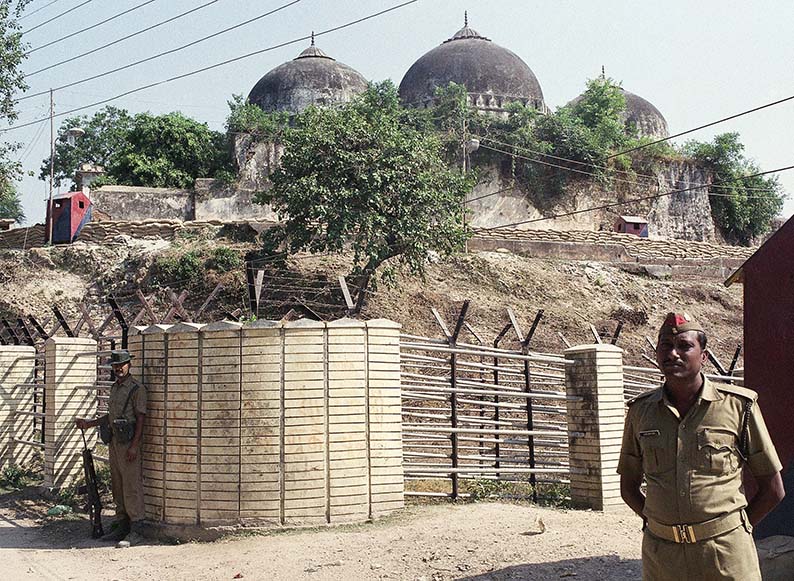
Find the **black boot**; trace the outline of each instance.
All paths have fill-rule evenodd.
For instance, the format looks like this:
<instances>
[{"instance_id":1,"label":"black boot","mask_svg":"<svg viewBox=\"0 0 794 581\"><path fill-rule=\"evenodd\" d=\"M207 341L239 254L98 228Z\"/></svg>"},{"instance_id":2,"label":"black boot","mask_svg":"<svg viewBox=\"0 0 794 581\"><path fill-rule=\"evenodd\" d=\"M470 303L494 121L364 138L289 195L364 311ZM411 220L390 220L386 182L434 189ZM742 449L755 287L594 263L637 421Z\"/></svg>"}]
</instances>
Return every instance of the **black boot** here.
<instances>
[{"instance_id":1,"label":"black boot","mask_svg":"<svg viewBox=\"0 0 794 581\"><path fill-rule=\"evenodd\" d=\"M129 534L131 526L129 519L123 518L125 519L119 519L111 524L109 532L100 538L101 541L110 542L117 542L125 538Z\"/></svg>"}]
</instances>

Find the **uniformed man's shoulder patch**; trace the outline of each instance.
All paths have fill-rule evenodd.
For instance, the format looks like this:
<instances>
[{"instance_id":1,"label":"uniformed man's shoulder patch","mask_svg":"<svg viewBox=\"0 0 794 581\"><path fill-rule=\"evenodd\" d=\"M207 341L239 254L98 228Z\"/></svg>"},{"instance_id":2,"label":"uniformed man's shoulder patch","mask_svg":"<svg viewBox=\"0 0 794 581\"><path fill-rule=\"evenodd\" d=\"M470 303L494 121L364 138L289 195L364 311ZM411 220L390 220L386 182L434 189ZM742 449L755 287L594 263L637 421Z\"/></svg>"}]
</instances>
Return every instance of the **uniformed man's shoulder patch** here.
<instances>
[{"instance_id":1,"label":"uniformed man's shoulder patch","mask_svg":"<svg viewBox=\"0 0 794 581\"><path fill-rule=\"evenodd\" d=\"M717 390L739 396L743 398L752 400L753 401L757 400L758 393L748 388L734 385L714 382L714 386Z\"/></svg>"},{"instance_id":2,"label":"uniformed man's shoulder patch","mask_svg":"<svg viewBox=\"0 0 794 581\"><path fill-rule=\"evenodd\" d=\"M657 390L662 388L655 388L657 389L652 389L638 395L627 401L626 405L630 406L634 404L638 401L643 399L655 393Z\"/></svg>"}]
</instances>

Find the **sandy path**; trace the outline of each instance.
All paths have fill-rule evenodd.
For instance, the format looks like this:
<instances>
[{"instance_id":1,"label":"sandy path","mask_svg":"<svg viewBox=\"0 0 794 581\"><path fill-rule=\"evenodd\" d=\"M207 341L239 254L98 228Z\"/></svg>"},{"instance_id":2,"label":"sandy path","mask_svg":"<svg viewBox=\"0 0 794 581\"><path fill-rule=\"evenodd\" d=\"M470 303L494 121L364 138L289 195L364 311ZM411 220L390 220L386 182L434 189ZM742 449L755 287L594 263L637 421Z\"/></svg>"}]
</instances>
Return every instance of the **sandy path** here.
<instances>
[{"instance_id":1,"label":"sandy path","mask_svg":"<svg viewBox=\"0 0 794 581\"><path fill-rule=\"evenodd\" d=\"M0 508L0 559L3 579L162 580L283 579L293 581L396 579L435 581L455 579L467 580L554 579L573 577L590 580L627 580L640 578L640 546L639 521L626 511L614 514L546 509L524 505L478 503L474 504L413 507L376 524L237 537L208 544L152 545L120 549L106 547L85 538L89 529L86 520L59 521L42 526L8 508Z\"/></svg>"}]
</instances>

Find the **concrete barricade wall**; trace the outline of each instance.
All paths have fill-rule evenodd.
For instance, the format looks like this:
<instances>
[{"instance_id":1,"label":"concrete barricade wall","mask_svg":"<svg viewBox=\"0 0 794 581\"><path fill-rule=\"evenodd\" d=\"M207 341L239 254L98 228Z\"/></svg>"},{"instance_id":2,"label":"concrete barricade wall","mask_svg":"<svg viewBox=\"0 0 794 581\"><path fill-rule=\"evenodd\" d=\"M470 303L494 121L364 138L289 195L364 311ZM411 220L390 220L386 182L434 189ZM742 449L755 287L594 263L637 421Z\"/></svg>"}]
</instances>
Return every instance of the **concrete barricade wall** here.
<instances>
[{"instance_id":1,"label":"concrete barricade wall","mask_svg":"<svg viewBox=\"0 0 794 581\"><path fill-rule=\"evenodd\" d=\"M34 377L34 367L36 355L35 348L30 346L2 345L0 349L0 470L12 464L23 466L29 462L40 449L41 445L35 441L33 413L38 409L34 404L34 389L32 385ZM22 442L34 442L28 444Z\"/></svg>"},{"instance_id":2,"label":"concrete barricade wall","mask_svg":"<svg viewBox=\"0 0 794 581\"><path fill-rule=\"evenodd\" d=\"M45 437L44 460L44 486L59 488L68 485L83 475L82 457L83 441L80 430L73 424L76 417L94 417L96 409L95 385L97 377L96 341L89 338L54 337L47 340L45 344L46 371L45 376ZM90 448L96 440L96 430L88 430L85 435Z\"/></svg>"},{"instance_id":3,"label":"concrete barricade wall","mask_svg":"<svg viewBox=\"0 0 794 581\"><path fill-rule=\"evenodd\" d=\"M621 444L625 411L623 380L622 350L614 345L597 344L579 346L568 349L563 353L566 359L573 360L574 364L566 366L566 394L571 397L567 404L568 431L584 435L569 435L571 498L574 506L606 511L622 504L617 466Z\"/></svg>"},{"instance_id":4,"label":"concrete barricade wall","mask_svg":"<svg viewBox=\"0 0 794 581\"><path fill-rule=\"evenodd\" d=\"M147 519L166 527L207 527L241 524L256 526L296 526L363 521L403 506L403 488L399 362L399 325L390 321L343 320L326 323L305 320L288 323L261 321L246 325L224 322L203 326L182 324L169 327L153 326L130 338L130 349L136 356L137 371L149 394L149 412L145 426L143 448Z\"/></svg>"}]
</instances>

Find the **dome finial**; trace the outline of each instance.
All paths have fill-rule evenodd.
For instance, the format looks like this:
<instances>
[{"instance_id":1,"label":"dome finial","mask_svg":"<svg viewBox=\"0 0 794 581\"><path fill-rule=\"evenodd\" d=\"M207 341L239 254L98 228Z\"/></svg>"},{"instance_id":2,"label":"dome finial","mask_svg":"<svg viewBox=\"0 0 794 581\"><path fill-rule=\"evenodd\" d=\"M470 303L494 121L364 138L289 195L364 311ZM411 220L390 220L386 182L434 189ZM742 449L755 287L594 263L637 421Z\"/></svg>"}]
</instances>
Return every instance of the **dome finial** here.
<instances>
[{"instance_id":1,"label":"dome finial","mask_svg":"<svg viewBox=\"0 0 794 581\"><path fill-rule=\"evenodd\" d=\"M464 11L464 27L468 27L468 16L467 11Z\"/></svg>"},{"instance_id":2,"label":"dome finial","mask_svg":"<svg viewBox=\"0 0 794 581\"><path fill-rule=\"evenodd\" d=\"M313 30L311 33L311 46L314 47L315 45L315 34Z\"/></svg>"}]
</instances>

